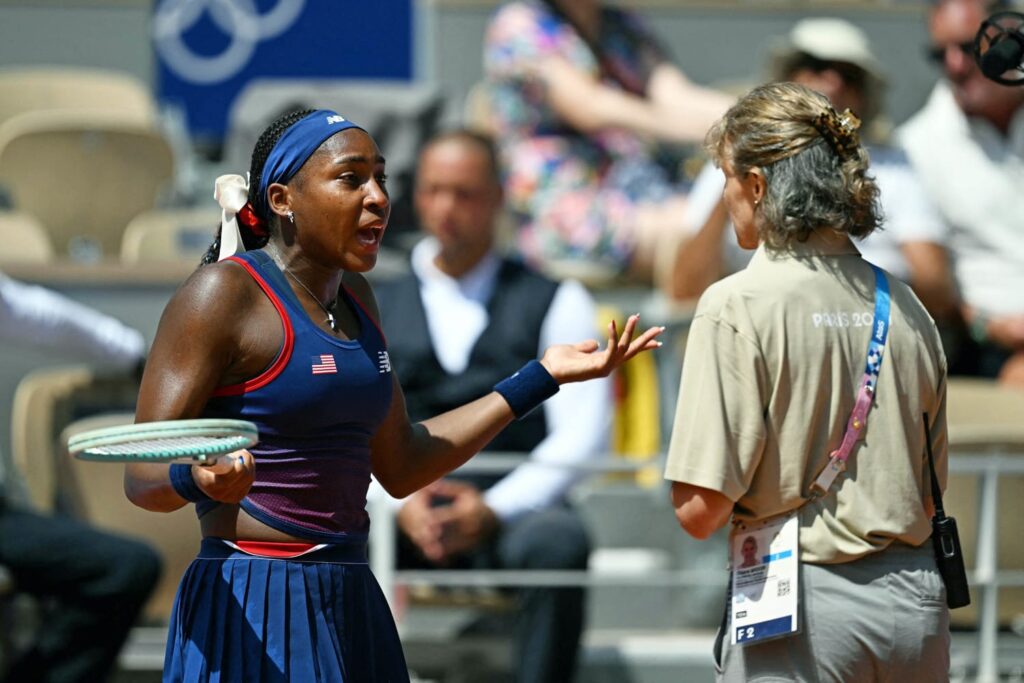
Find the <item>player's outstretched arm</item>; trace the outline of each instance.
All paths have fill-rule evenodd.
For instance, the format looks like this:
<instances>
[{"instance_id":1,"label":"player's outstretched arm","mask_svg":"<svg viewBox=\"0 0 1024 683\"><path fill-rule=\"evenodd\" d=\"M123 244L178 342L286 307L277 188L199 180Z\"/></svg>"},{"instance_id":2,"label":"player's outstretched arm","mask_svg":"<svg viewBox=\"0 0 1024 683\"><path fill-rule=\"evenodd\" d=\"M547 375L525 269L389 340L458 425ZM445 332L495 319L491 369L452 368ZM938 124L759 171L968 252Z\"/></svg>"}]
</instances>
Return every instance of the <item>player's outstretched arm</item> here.
<instances>
[{"instance_id":1,"label":"player's outstretched arm","mask_svg":"<svg viewBox=\"0 0 1024 683\"><path fill-rule=\"evenodd\" d=\"M406 412L404 397L398 380L394 378L394 396L389 414L373 439L372 448L373 473L384 488L394 497L404 497L462 465L516 418L527 413L556 391L561 384L604 377L635 356L662 345L657 339L664 327L651 327L635 337L640 316L634 315L628 319L620 334L614 321L609 324L609 340L604 348L595 340L549 347L540 360L531 362L516 374L498 384L494 391L470 403L419 423L411 424Z\"/></svg>"}]
</instances>

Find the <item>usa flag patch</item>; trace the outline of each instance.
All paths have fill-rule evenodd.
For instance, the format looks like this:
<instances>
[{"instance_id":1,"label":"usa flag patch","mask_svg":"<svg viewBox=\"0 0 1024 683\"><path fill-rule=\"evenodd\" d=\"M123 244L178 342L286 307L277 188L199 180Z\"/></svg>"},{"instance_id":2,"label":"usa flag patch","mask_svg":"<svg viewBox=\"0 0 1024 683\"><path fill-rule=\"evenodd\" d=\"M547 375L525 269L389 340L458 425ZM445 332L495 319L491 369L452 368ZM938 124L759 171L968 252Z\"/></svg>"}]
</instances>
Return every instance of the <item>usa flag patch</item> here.
<instances>
[{"instance_id":1,"label":"usa flag patch","mask_svg":"<svg viewBox=\"0 0 1024 683\"><path fill-rule=\"evenodd\" d=\"M325 374L337 374L337 368L336 363L332 354L324 354L312 357L312 375Z\"/></svg>"}]
</instances>

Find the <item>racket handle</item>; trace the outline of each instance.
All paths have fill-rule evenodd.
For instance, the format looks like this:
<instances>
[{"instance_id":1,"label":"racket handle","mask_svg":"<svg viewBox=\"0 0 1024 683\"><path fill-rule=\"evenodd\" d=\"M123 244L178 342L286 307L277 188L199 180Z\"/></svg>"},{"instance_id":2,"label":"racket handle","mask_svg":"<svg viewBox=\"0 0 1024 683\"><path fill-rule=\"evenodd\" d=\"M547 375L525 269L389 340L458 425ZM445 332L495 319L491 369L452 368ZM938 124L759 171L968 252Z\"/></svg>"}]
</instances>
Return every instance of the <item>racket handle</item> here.
<instances>
[{"instance_id":1,"label":"racket handle","mask_svg":"<svg viewBox=\"0 0 1024 683\"><path fill-rule=\"evenodd\" d=\"M220 456L208 464L201 464L200 466L217 475L224 474L232 470L237 459L243 457L233 453Z\"/></svg>"}]
</instances>

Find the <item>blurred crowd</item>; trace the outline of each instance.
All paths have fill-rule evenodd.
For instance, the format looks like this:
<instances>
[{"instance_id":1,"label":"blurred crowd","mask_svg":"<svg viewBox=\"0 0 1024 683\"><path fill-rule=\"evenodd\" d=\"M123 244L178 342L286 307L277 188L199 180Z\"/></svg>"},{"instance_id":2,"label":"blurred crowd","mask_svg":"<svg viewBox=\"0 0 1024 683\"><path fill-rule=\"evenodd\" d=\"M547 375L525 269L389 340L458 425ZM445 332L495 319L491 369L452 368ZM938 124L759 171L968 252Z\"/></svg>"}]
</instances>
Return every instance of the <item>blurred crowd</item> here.
<instances>
[{"instance_id":1,"label":"blurred crowd","mask_svg":"<svg viewBox=\"0 0 1024 683\"><path fill-rule=\"evenodd\" d=\"M523 0L500 3L489 21L481 44L484 75L463 109L463 126L493 137L498 149L504 191L500 241L508 252L557 279L571 277L607 289L623 284L646 286L673 301L695 300L709 284L743 267L747 258L737 245L721 202L722 173L709 163L700 172L704 132L741 93L761 82L791 80L810 86L860 118L881 192L885 229L860 245L865 257L910 283L942 330L953 373L993 377L1012 384L1024 384L1024 246L1017 188L1022 150L1020 110L1024 89L998 84L982 76L970 47L982 20L1010 4L971 0L943 0L927 4L928 56L941 75L923 107L898 127L887 117L886 90L896 65L881 63L862 28L840 18L803 18L771 40L764 63L720 88L691 80L642 13L598 0ZM218 214L212 202L171 212L146 210L182 204L174 192L197 167L195 159L181 158L191 149L185 135L160 122L156 100L119 82L117 75L60 76L57 69L0 74L8 90L34 78L74 102L79 133L96 126L119 160L116 170L98 170L92 183L66 183L66 202L50 201L45 148L19 142L40 132L62 105L15 96L0 109L10 140L0 165L8 211L0 212L0 231L11 236L5 260L41 259L52 253L86 262L118 250L126 262L191 258L204 246ZM317 103L318 93L308 92L303 103L334 105L387 140L402 137L393 120L407 114L374 117L362 111L406 106L414 119L412 148L395 155L390 246L407 251L418 237L419 219L411 207L417 146L448 124L410 93L348 88L339 102ZM240 121L256 130L294 102L296 91L263 92L262 110ZM224 164L240 162L235 152L252 142L227 139L222 147ZM56 157L71 165L77 158L65 150ZM67 134L67 121L50 126Z\"/></svg>"},{"instance_id":2,"label":"blurred crowd","mask_svg":"<svg viewBox=\"0 0 1024 683\"><path fill-rule=\"evenodd\" d=\"M418 320L420 335L394 354L409 395L424 403L424 415L494 384L477 342L515 339L528 359L549 342L593 335L596 305L582 284L605 293L629 286L684 308L715 282L746 267L751 252L740 248L721 197L726 179L701 148L708 129L744 91L764 82L794 81L826 95L839 113L848 110L859 119L879 191L883 227L857 244L864 257L909 284L939 327L951 374L983 377L1024 388L1024 192L1024 90L986 79L976 62L972 43L983 20L1009 4L982 0L939 0L926 4L928 53L940 76L922 108L897 126L886 115L886 92L894 65L881 62L864 31L851 21L829 17L803 18L772 40L768 59L728 87L694 82L641 12L597 0L510 0L497 6L481 44L484 78L473 91L458 132L446 131L438 119L418 110L418 145L391 187L395 206L388 240L406 277L381 288L398 313L383 324L405 332ZM167 193L194 164L172 165L172 150L188 149L159 118L155 101L135 94L116 74L87 81L40 70L34 74L0 74L6 87L36 76L80 98L67 107L74 124L53 103L35 106L30 98L0 105L0 265L70 260L81 264L119 251L122 263L198 262L221 218L215 204L178 210L174 193ZM397 504L404 566L462 566L584 568L590 541L566 508L565 494L578 477L556 469L524 468L503 480L441 483ZM606 450L607 397L565 392L511 449L574 463ZM563 634L563 640L530 645L528 633L520 633L521 648L542 650L553 681L571 669L582 627L582 591L549 591L531 611L536 631ZM53 170L78 158L58 145L31 147L32 136L65 134L104 131L93 146L110 145L120 165L91 177L76 194L76 178L65 178L62 201L54 201ZM550 560L552 552L519 541L518 527L577 550L554 566L534 565L534 555ZM385 122L357 118L359 95L345 94L356 106L336 106L386 143ZM257 131L295 103L290 92L250 121ZM15 340L30 328L12 329L13 305L0 309L0 338ZM592 442L583 443L571 433L587 409L595 425ZM820 324L846 327L852 323L838 313ZM22 286L0 275L9 292ZM466 370L481 373L471 388ZM107 651L99 669L112 665ZM564 605L546 615L544 605Z\"/></svg>"},{"instance_id":3,"label":"blurred crowd","mask_svg":"<svg viewBox=\"0 0 1024 683\"><path fill-rule=\"evenodd\" d=\"M738 247L721 201L724 176L709 163L689 189L673 183L651 159L651 150L661 143L700 141L709 119L717 116L731 103L728 95L693 84L668 58L640 17L599 2L508 2L493 19L485 39L485 67L493 105L488 123L501 145L507 199L515 221L518 247L530 262L556 267L567 258L614 265L617 273L643 278L673 299L696 299L710 283L743 267L750 255ZM885 228L859 245L865 257L911 284L942 330L952 373L992 377L1011 384L1024 385L1024 221L1018 185L1024 149L1024 90L988 81L975 62L972 44L981 22L999 7L980 0L942 0L927 7L928 55L942 73L923 108L896 129L884 117L888 66L878 61L864 31L844 19L805 18L774 40L767 64L747 81L796 81L827 95L839 112L848 109L861 119L880 193Z\"/></svg>"}]
</instances>

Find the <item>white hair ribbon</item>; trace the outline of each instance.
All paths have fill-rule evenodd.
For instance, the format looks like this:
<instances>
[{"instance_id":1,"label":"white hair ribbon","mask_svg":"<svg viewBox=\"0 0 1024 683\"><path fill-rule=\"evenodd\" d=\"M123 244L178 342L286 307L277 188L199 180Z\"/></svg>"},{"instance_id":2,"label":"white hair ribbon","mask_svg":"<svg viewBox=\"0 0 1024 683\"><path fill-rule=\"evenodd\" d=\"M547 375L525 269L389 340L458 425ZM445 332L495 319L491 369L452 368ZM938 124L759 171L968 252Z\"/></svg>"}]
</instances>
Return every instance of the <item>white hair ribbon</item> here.
<instances>
[{"instance_id":1,"label":"white hair ribbon","mask_svg":"<svg viewBox=\"0 0 1024 683\"><path fill-rule=\"evenodd\" d=\"M248 200L248 192L249 184L248 179L236 174L220 175L216 180L214 196L222 208L222 215L219 256L218 261L245 251L237 219L238 212L244 207Z\"/></svg>"}]
</instances>

